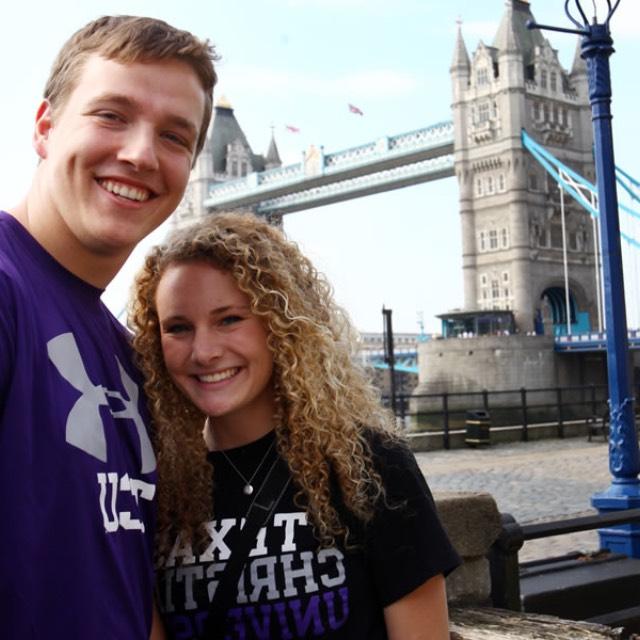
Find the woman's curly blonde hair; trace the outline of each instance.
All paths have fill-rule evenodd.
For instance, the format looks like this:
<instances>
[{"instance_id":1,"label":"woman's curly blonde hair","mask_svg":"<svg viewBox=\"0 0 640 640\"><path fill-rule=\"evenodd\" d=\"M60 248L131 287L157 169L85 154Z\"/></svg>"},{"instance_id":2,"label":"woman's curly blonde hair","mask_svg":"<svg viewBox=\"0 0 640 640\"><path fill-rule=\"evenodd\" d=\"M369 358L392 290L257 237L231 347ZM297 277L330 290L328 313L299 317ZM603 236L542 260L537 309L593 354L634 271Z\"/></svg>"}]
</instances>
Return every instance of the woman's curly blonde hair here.
<instances>
[{"instance_id":1,"label":"woman's curly blonde hair","mask_svg":"<svg viewBox=\"0 0 640 640\"><path fill-rule=\"evenodd\" d=\"M356 335L342 309L334 302L330 285L293 242L288 241L282 231L252 214L222 213L174 233L165 244L152 250L136 279L130 317L139 365L146 377L145 387L155 425L154 434L158 461L159 551L162 556L180 531L182 540L200 541L204 532L202 525L213 517L212 477L202 433L204 416L172 382L163 361L155 297L158 284L167 267L177 263L204 262L233 275L240 290L248 295L252 312L262 320L268 331L268 345L273 354L276 407L276 440L279 454L286 460L299 491L297 498L304 506L319 542L332 545L337 538L344 539L349 532L332 503L330 481L332 474L338 483L344 505L357 518L365 523L373 517L375 504L385 495L380 476L374 468L365 428L379 433L384 440L396 438L389 413L381 407L378 395L355 360Z\"/></svg>"}]
</instances>

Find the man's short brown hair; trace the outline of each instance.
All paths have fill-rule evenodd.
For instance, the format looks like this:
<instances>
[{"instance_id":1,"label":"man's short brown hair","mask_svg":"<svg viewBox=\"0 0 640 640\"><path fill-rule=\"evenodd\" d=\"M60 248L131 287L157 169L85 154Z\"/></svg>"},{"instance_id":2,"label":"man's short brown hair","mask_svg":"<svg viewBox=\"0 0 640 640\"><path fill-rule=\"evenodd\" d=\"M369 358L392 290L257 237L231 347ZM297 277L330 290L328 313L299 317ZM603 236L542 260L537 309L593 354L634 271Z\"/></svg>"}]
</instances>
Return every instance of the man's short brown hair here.
<instances>
[{"instance_id":1,"label":"man's short brown hair","mask_svg":"<svg viewBox=\"0 0 640 640\"><path fill-rule=\"evenodd\" d=\"M175 28L162 20L146 17L124 16L104 16L89 23L74 34L63 46L54 62L44 90L44 98L49 101L54 111L62 105L74 89L84 63L91 54L97 54L107 59L122 63L147 62L176 59L187 63L198 76L205 93L205 111L196 147L196 158L203 147L212 113L213 89L217 79L213 63L217 58L213 45L207 40L200 40L189 32Z\"/></svg>"}]
</instances>

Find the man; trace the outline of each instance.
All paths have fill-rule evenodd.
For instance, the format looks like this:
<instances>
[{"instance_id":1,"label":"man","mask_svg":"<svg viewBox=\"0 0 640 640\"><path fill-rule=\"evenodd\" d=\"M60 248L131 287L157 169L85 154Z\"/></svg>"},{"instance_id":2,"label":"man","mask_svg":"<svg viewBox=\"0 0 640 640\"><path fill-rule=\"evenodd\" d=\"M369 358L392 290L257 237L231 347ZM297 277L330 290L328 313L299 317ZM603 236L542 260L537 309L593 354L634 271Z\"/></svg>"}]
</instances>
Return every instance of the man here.
<instances>
[{"instance_id":1,"label":"man","mask_svg":"<svg viewBox=\"0 0 640 640\"><path fill-rule=\"evenodd\" d=\"M203 145L211 115L215 54L211 45L155 19L121 16L100 18L81 29L66 43L55 62L37 113L33 141L40 160L28 197L9 213L0 213L0 551L0 637L7 639L147 640L150 632L152 613L155 458L147 431L145 402L124 331L98 299L137 243L169 216L182 197L193 162Z\"/></svg>"}]
</instances>

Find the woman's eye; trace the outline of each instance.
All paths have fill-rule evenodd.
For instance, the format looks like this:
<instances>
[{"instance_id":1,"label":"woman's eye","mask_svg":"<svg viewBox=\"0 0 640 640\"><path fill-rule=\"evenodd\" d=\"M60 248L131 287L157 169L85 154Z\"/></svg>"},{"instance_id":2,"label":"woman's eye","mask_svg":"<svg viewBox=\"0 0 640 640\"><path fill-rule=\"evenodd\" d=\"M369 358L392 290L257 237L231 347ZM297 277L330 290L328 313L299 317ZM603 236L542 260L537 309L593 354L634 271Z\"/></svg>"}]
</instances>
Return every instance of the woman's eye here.
<instances>
[{"instance_id":1,"label":"woman's eye","mask_svg":"<svg viewBox=\"0 0 640 640\"><path fill-rule=\"evenodd\" d=\"M178 334L187 332L189 330L189 326L181 323L177 323L166 326L162 328L162 332L166 334Z\"/></svg>"},{"instance_id":2,"label":"woman's eye","mask_svg":"<svg viewBox=\"0 0 640 640\"><path fill-rule=\"evenodd\" d=\"M221 324L224 326L229 326L241 321L243 318L239 316L235 315L231 315L223 318L222 317Z\"/></svg>"}]
</instances>

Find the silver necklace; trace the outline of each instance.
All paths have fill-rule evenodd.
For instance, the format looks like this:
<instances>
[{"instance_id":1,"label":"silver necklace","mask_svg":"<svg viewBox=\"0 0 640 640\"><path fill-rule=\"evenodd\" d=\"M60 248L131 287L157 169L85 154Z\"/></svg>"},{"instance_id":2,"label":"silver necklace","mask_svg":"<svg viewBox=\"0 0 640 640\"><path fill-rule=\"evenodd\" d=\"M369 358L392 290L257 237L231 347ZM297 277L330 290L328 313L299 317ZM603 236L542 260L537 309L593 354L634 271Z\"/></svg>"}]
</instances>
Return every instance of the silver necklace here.
<instances>
[{"instance_id":1,"label":"silver necklace","mask_svg":"<svg viewBox=\"0 0 640 640\"><path fill-rule=\"evenodd\" d=\"M243 493L248 496L252 495L254 491L254 487L252 483L260 469L263 465L275 443L275 437L266 451L257 467L249 479L244 476L230 458L224 450L220 450L225 459L243 481L245 484L243 488Z\"/></svg>"}]
</instances>

